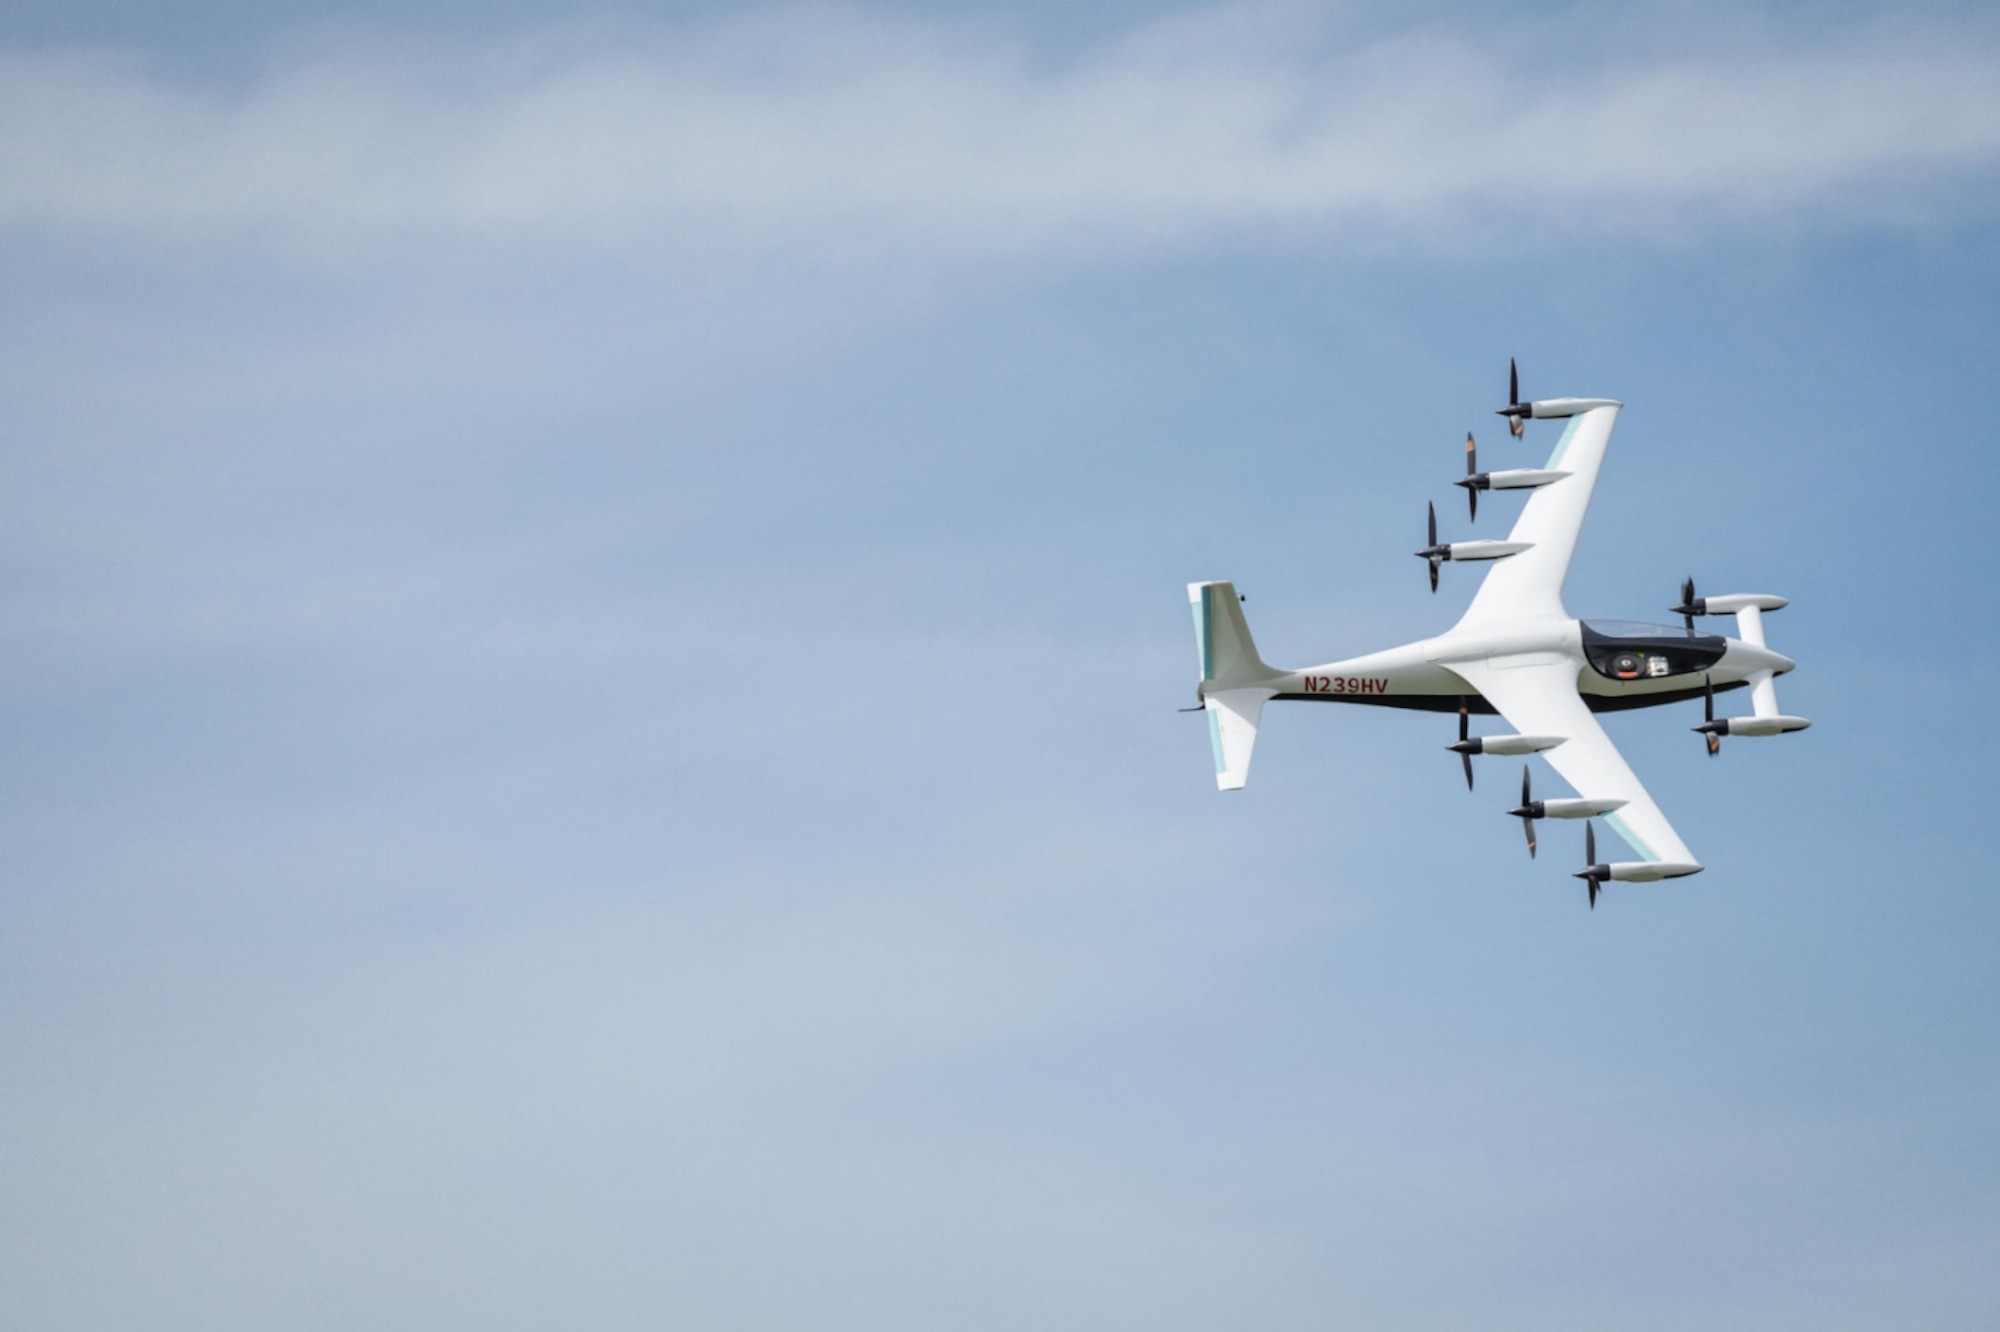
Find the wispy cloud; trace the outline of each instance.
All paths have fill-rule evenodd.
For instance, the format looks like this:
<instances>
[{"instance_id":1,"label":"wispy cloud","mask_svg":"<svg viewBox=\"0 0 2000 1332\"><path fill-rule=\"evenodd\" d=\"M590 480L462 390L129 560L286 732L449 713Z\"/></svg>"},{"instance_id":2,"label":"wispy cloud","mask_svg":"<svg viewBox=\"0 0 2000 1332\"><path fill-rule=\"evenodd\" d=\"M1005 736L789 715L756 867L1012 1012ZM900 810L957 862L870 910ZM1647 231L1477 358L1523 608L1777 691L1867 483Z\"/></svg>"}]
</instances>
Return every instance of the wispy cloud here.
<instances>
[{"instance_id":1,"label":"wispy cloud","mask_svg":"<svg viewBox=\"0 0 2000 1332\"><path fill-rule=\"evenodd\" d=\"M1364 234L1458 231L1473 217L1616 232L1814 214L1942 220L1991 213L2000 154L2000 45L1988 38L1831 36L1812 44L1718 41L1712 54L1648 56L1643 47L1552 57L1547 43L1437 28L1358 38L1285 10L1158 25L1055 66L978 29L790 12L696 30L581 42L572 34L471 49L361 45L275 64L247 86L222 90L174 80L107 53L0 55L0 220L12 225L331 238L388 232L622 238L658 231L781 237L834 228L976 249L1155 243L1249 228Z\"/></svg>"}]
</instances>

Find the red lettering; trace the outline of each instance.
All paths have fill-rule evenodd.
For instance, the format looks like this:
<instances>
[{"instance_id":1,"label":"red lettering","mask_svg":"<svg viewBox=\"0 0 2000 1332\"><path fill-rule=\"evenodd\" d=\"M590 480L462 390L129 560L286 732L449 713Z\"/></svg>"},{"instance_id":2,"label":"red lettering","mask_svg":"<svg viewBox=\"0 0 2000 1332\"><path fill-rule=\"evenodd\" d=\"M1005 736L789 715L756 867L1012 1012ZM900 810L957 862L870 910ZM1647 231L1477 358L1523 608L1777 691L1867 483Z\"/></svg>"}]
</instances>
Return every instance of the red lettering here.
<instances>
[{"instance_id":1,"label":"red lettering","mask_svg":"<svg viewBox=\"0 0 2000 1332\"><path fill-rule=\"evenodd\" d=\"M1303 693L1325 693L1355 695L1379 695L1388 693L1390 681L1385 678L1375 678L1320 676L1305 675L1301 677Z\"/></svg>"}]
</instances>

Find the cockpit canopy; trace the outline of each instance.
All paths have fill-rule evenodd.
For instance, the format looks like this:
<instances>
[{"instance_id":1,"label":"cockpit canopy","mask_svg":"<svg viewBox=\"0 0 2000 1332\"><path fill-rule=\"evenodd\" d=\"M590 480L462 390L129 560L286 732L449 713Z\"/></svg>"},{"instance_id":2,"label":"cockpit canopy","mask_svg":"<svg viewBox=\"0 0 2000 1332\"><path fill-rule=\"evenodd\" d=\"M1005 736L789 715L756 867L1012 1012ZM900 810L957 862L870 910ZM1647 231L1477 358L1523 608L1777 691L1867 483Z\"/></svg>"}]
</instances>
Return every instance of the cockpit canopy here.
<instances>
[{"instance_id":1,"label":"cockpit canopy","mask_svg":"<svg viewBox=\"0 0 2000 1332\"><path fill-rule=\"evenodd\" d=\"M1604 677L1625 682L1698 673L1712 667L1726 653L1726 639L1719 635L1702 634L1681 627L1627 621L1595 620L1580 622L1584 654L1594 669Z\"/></svg>"}]
</instances>

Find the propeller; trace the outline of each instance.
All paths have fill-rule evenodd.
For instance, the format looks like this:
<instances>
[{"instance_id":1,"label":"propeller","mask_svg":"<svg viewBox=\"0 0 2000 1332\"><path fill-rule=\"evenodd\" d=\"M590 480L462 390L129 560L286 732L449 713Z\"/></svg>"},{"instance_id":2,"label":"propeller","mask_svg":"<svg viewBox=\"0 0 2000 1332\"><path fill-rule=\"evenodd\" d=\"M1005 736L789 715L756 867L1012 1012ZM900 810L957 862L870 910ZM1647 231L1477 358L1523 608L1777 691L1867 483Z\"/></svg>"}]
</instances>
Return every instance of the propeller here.
<instances>
[{"instance_id":1,"label":"propeller","mask_svg":"<svg viewBox=\"0 0 2000 1332\"><path fill-rule=\"evenodd\" d=\"M1466 442L1466 476L1453 483L1466 489L1469 503L1470 519L1476 521L1478 491L1485 487L1477 469L1476 448L1473 435L1468 431Z\"/></svg>"},{"instance_id":2,"label":"propeller","mask_svg":"<svg viewBox=\"0 0 2000 1332\"><path fill-rule=\"evenodd\" d=\"M1435 593L1438 589L1440 562L1450 558L1450 545L1439 545L1437 538L1437 527L1434 504L1427 502L1428 520L1428 538L1429 544L1426 548L1415 553L1420 558L1427 558L1431 590Z\"/></svg>"},{"instance_id":3,"label":"propeller","mask_svg":"<svg viewBox=\"0 0 2000 1332\"><path fill-rule=\"evenodd\" d=\"M1517 363L1510 357L1510 373L1509 406L1498 413L1509 418L1509 430L1516 439L1524 437L1524 418L1529 414L1529 406L1521 401L1519 392Z\"/></svg>"},{"instance_id":4,"label":"propeller","mask_svg":"<svg viewBox=\"0 0 2000 1332\"><path fill-rule=\"evenodd\" d=\"M1681 592L1681 604L1672 608L1671 613L1682 614L1687 632L1693 633L1693 616L1707 614L1705 600L1695 597L1695 583L1691 577L1683 581Z\"/></svg>"},{"instance_id":5,"label":"propeller","mask_svg":"<svg viewBox=\"0 0 2000 1332\"><path fill-rule=\"evenodd\" d=\"M1597 863L1594 840L1594 821L1586 821L1586 867L1572 875L1587 881L1589 904L1593 910L1600 890L1610 877L1610 865Z\"/></svg>"},{"instance_id":6,"label":"propeller","mask_svg":"<svg viewBox=\"0 0 2000 1332\"><path fill-rule=\"evenodd\" d=\"M1704 712L1704 723L1691 729L1705 736L1709 756L1714 758L1719 752L1721 736L1727 733L1728 723L1726 719L1720 722L1716 720L1714 713L1712 677L1705 677Z\"/></svg>"},{"instance_id":7,"label":"propeller","mask_svg":"<svg viewBox=\"0 0 2000 1332\"><path fill-rule=\"evenodd\" d=\"M1544 805L1532 799L1529 765L1524 763L1520 805L1507 813L1522 819L1528 847L1532 859L1536 856L1537 844L1533 821L1544 816Z\"/></svg>"},{"instance_id":8,"label":"propeller","mask_svg":"<svg viewBox=\"0 0 2000 1332\"><path fill-rule=\"evenodd\" d=\"M1472 755L1480 750L1479 742L1469 739L1469 706L1467 698L1460 696L1458 712L1458 728L1459 738L1457 743L1447 747L1450 751L1458 753L1461 758L1468 791L1473 790L1474 780Z\"/></svg>"}]
</instances>

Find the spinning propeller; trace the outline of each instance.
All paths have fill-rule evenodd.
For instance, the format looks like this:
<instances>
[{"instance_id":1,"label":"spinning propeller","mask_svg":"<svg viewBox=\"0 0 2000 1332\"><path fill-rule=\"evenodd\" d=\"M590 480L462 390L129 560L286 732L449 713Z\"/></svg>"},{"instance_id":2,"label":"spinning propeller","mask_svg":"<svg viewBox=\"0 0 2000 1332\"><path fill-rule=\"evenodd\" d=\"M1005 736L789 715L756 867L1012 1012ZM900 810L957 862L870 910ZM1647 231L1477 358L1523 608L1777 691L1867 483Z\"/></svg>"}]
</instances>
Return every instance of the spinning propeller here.
<instances>
[{"instance_id":1,"label":"spinning propeller","mask_svg":"<svg viewBox=\"0 0 2000 1332\"><path fill-rule=\"evenodd\" d=\"M1490 484L1487 479L1479 475L1477 468L1476 449L1473 435L1468 431L1466 442L1466 476L1453 483L1466 489L1469 503L1470 519L1476 521L1478 492Z\"/></svg>"},{"instance_id":2,"label":"spinning propeller","mask_svg":"<svg viewBox=\"0 0 2000 1332\"><path fill-rule=\"evenodd\" d=\"M1420 558L1426 558L1428 562L1430 586L1434 594L1439 584L1439 569L1442 561L1450 558L1450 548L1448 544L1440 545L1437 538L1437 527L1434 504L1427 502L1428 520L1428 547L1415 553Z\"/></svg>"},{"instance_id":3,"label":"spinning propeller","mask_svg":"<svg viewBox=\"0 0 2000 1332\"><path fill-rule=\"evenodd\" d=\"M1510 357L1510 373L1509 406L1496 413L1509 418L1509 429L1516 439L1524 437L1524 420L1530 413L1530 406L1522 401L1519 394L1517 365L1514 359Z\"/></svg>"},{"instance_id":4,"label":"spinning propeller","mask_svg":"<svg viewBox=\"0 0 2000 1332\"><path fill-rule=\"evenodd\" d=\"M1534 827L1534 820L1545 816L1544 803L1532 800L1529 765L1524 763L1520 805L1508 811L1510 815L1519 817L1523 822L1528 848L1532 859L1536 856L1537 844Z\"/></svg>"},{"instance_id":5,"label":"spinning propeller","mask_svg":"<svg viewBox=\"0 0 2000 1332\"><path fill-rule=\"evenodd\" d=\"M1587 881L1589 904L1593 910L1600 890L1611 877L1611 868L1609 864L1597 863L1594 842L1594 822L1586 821L1586 866L1572 875Z\"/></svg>"},{"instance_id":6,"label":"spinning propeller","mask_svg":"<svg viewBox=\"0 0 2000 1332\"><path fill-rule=\"evenodd\" d=\"M1719 752L1721 736L1728 733L1728 719L1718 722L1714 714L1712 677L1705 677L1704 712L1705 718L1704 723L1691 729L1704 735L1709 756L1714 758Z\"/></svg>"},{"instance_id":7,"label":"spinning propeller","mask_svg":"<svg viewBox=\"0 0 2000 1332\"><path fill-rule=\"evenodd\" d=\"M1693 632L1693 616L1707 614L1706 601L1695 596L1695 583L1691 577L1684 581L1681 590L1681 604L1671 608L1671 613L1683 615L1686 630Z\"/></svg>"},{"instance_id":8,"label":"spinning propeller","mask_svg":"<svg viewBox=\"0 0 2000 1332\"><path fill-rule=\"evenodd\" d=\"M1481 743L1469 738L1469 705L1467 699L1461 695L1458 711L1458 727L1459 739L1457 743L1447 747L1451 751L1460 754L1468 791L1474 788L1474 774L1471 760L1474 753L1481 752Z\"/></svg>"}]
</instances>

